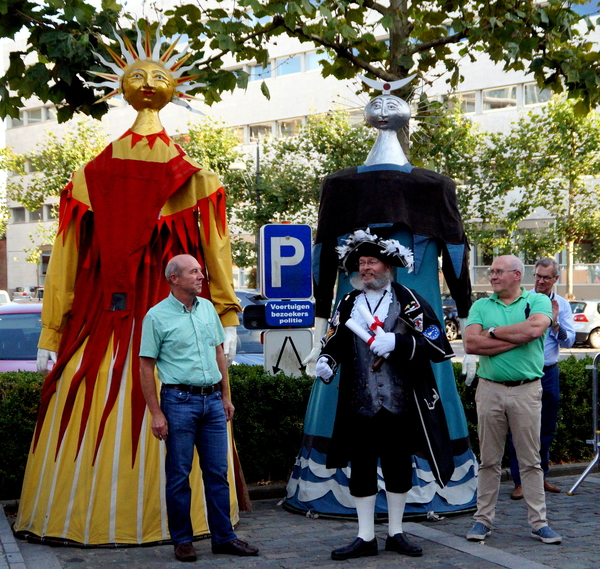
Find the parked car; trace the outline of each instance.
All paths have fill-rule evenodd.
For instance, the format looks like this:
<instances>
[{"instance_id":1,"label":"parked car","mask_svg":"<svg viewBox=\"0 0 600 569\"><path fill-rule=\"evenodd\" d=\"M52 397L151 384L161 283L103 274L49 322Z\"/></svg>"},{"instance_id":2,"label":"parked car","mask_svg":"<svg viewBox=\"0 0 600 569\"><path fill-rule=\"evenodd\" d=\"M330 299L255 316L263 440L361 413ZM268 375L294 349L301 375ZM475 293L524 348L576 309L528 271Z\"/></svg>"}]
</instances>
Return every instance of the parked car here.
<instances>
[{"instance_id":1,"label":"parked car","mask_svg":"<svg viewBox=\"0 0 600 569\"><path fill-rule=\"evenodd\" d=\"M21 287L16 287L12 295L12 301L21 301L40 300L43 296L43 287L31 286L25 286Z\"/></svg>"},{"instance_id":2,"label":"parked car","mask_svg":"<svg viewBox=\"0 0 600 569\"><path fill-rule=\"evenodd\" d=\"M455 300L448 296L444 296L442 300L442 307L444 314L444 318L446 334L449 341L453 341L459 338L460 334L460 324Z\"/></svg>"},{"instance_id":3,"label":"parked car","mask_svg":"<svg viewBox=\"0 0 600 569\"><path fill-rule=\"evenodd\" d=\"M600 300L575 300L570 302L571 308L573 314L574 326L576 334L576 343L587 343L591 348L600 349Z\"/></svg>"},{"instance_id":4,"label":"parked car","mask_svg":"<svg viewBox=\"0 0 600 569\"><path fill-rule=\"evenodd\" d=\"M17 371L36 371L37 346L42 327L41 322L42 303L19 303L11 302L0 307L0 372Z\"/></svg>"}]
</instances>

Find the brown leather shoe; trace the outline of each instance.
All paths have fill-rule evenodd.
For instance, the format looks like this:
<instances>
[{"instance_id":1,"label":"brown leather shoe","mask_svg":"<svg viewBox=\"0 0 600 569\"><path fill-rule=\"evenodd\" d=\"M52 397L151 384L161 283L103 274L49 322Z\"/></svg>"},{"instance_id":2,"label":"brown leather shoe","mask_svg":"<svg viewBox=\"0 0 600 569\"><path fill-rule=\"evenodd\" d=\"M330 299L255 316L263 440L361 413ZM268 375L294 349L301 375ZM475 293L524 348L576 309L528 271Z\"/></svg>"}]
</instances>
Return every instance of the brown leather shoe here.
<instances>
[{"instance_id":1,"label":"brown leather shoe","mask_svg":"<svg viewBox=\"0 0 600 569\"><path fill-rule=\"evenodd\" d=\"M510 497L514 500L518 500L523 499L523 494L522 487L521 485L517 485L512 492Z\"/></svg>"},{"instance_id":2,"label":"brown leather shoe","mask_svg":"<svg viewBox=\"0 0 600 569\"><path fill-rule=\"evenodd\" d=\"M552 484L545 478L544 481L544 489L546 492L555 493L560 493L561 489L558 487Z\"/></svg>"},{"instance_id":3,"label":"brown leather shoe","mask_svg":"<svg viewBox=\"0 0 600 569\"><path fill-rule=\"evenodd\" d=\"M225 543L211 546L213 554L226 554L240 556L256 556L259 552L258 548L249 544L241 539L236 538L233 540Z\"/></svg>"},{"instance_id":4,"label":"brown leather shoe","mask_svg":"<svg viewBox=\"0 0 600 569\"><path fill-rule=\"evenodd\" d=\"M186 542L174 546L175 557L178 561L185 562L193 562L197 560L197 555L194 547L191 542Z\"/></svg>"}]
</instances>

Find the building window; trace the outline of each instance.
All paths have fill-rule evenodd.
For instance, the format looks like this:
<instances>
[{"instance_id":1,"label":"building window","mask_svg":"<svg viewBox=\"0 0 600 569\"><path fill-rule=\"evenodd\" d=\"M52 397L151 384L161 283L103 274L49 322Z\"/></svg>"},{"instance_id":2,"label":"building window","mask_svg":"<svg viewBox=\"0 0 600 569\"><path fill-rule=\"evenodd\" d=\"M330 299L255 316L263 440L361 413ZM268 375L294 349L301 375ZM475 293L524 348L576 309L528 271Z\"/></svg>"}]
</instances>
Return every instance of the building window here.
<instances>
[{"instance_id":1,"label":"building window","mask_svg":"<svg viewBox=\"0 0 600 569\"><path fill-rule=\"evenodd\" d=\"M38 208L37 210L31 211L30 210L29 216L29 220L32 221L42 221L43 219L43 208Z\"/></svg>"},{"instance_id":2,"label":"building window","mask_svg":"<svg viewBox=\"0 0 600 569\"><path fill-rule=\"evenodd\" d=\"M53 107L46 107L46 120L56 120L57 117L56 116L55 108Z\"/></svg>"},{"instance_id":3,"label":"building window","mask_svg":"<svg viewBox=\"0 0 600 569\"><path fill-rule=\"evenodd\" d=\"M233 134L240 144L244 144L245 142L245 127L244 126L240 126L231 128Z\"/></svg>"},{"instance_id":4,"label":"building window","mask_svg":"<svg viewBox=\"0 0 600 569\"><path fill-rule=\"evenodd\" d=\"M50 251L42 251L41 253L39 269L40 273L40 282L44 284L49 262L51 253Z\"/></svg>"},{"instance_id":5,"label":"building window","mask_svg":"<svg viewBox=\"0 0 600 569\"><path fill-rule=\"evenodd\" d=\"M57 205L46 205L44 206L45 214L45 219L48 220L53 220L57 218Z\"/></svg>"},{"instance_id":6,"label":"building window","mask_svg":"<svg viewBox=\"0 0 600 569\"><path fill-rule=\"evenodd\" d=\"M283 76L295 73L299 73L302 71L301 66L301 55L296 55L294 56L285 58L277 59L276 61L277 65L276 70L277 76Z\"/></svg>"},{"instance_id":7,"label":"building window","mask_svg":"<svg viewBox=\"0 0 600 569\"><path fill-rule=\"evenodd\" d=\"M27 159L25 165L25 172L28 173L34 173L40 171L38 167L38 160L34 158L35 159Z\"/></svg>"},{"instance_id":8,"label":"building window","mask_svg":"<svg viewBox=\"0 0 600 569\"><path fill-rule=\"evenodd\" d=\"M277 123L278 137L285 137L296 136L300 131L302 127L303 121L300 117L296 119L291 119L279 121Z\"/></svg>"},{"instance_id":9,"label":"building window","mask_svg":"<svg viewBox=\"0 0 600 569\"><path fill-rule=\"evenodd\" d=\"M41 122L43 121L42 113L43 109L42 108L39 108L35 109L29 109L27 112L27 123L30 124Z\"/></svg>"},{"instance_id":10,"label":"building window","mask_svg":"<svg viewBox=\"0 0 600 569\"><path fill-rule=\"evenodd\" d=\"M24 223L26 220L25 208L23 207L17 207L15 208L11 208L12 218L12 222L15 223Z\"/></svg>"},{"instance_id":11,"label":"building window","mask_svg":"<svg viewBox=\"0 0 600 569\"><path fill-rule=\"evenodd\" d=\"M250 138L251 142L261 141L266 139L272 137L272 127L270 123L265 124L260 124L250 125Z\"/></svg>"},{"instance_id":12,"label":"building window","mask_svg":"<svg viewBox=\"0 0 600 569\"><path fill-rule=\"evenodd\" d=\"M465 92L449 96L444 96L443 99L446 103L449 110L451 110L457 107L461 108L463 113L474 113L476 109L476 92Z\"/></svg>"},{"instance_id":13,"label":"building window","mask_svg":"<svg viewBox=\"0 0 600 569\"><path fill-rule=\"evenodd\" d=\"M265 66L257 65L253 65L249 67L249 81L256 81L266 79L271 77L271 67L270 63Z\"/></svg>"},{"instance_id":14,"label":"building window","mask_svg":"<svg viewBox=\"0 0 600 569\"><path fill-rule=\"evenodd\" d=\"M483 90L483 111L502 109L512 107L516 107L517 103L516 86L507 87Z\"/></svg>"},{"instance_id":15,"label":"building window","mask_svg":"<svg viewBox=\"0 0 600 569\"><path fill-rule=\"evenodd\" d=\"M305 54L305 70L308 71L319 70L322 66L319 62L322 60L330 61L331 59L328 54L324 53L317 53L316 51L312 51Z\"/></svg>"},{"instance_id":16,"label":"building window","mask_svg":"<svg viewBox=\"0 0 600 569\"><path fill-rule=\"evenodd\" d=\"M524 85L524 105L530 105L541 104L549 101L552 95L551 91L548 89L540 89L536 83L528 83Z\"/></svg>"}]
</instances>

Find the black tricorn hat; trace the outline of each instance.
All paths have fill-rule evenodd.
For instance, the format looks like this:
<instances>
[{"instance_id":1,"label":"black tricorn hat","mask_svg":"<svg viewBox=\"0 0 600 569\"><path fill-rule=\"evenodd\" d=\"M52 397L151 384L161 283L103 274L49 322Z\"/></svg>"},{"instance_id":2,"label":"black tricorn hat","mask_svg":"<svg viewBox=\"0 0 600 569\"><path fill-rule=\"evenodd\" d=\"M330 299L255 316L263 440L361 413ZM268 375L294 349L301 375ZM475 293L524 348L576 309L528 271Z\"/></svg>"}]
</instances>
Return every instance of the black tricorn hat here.
<instances>
[{"instance_id":1,"label":"black tricorn hat","mask_svg":"<svg viewBox=\"0 0 600 569\"><path fill-rule=\"evenodd\" d=\"M344 241L344 245L336 247L337 254L340 260L339 269L347 274L357 271L360 257L368 256L377 258L386 263L393 266L408 268L408 272L412 272L414 263L412 251L408 248L403 246L396 239L384 239L371 233L368 227L366 230L359 229L350 234Z\"/></svg>"}]
</instances>

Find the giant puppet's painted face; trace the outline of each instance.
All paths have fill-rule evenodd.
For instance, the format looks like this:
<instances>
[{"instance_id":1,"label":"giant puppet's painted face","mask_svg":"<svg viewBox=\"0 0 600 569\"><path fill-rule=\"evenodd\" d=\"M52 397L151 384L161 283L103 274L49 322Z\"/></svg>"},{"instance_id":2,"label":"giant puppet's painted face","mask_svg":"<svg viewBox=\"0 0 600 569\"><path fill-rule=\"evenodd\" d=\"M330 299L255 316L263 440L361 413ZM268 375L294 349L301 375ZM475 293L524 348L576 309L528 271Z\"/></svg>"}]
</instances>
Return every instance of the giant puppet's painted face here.
<instances>
[{"instance_id":1,"label":"giant puppet's painted face","mask_svg":"<svg viewBox=\"0 0 600 569\"><path fill-rule=\"evenodd\" d=\"M175 90L175 81L171 73L159 64L149 60L137 60L124 71L122 82L122 89L125 100L137 111L144 109L160 110L170 102Z\"/></svg>"},{"instance_id":2,"label":"giant puppet's painted face","mask_svg":"<svg viewBox=\"0 0 600 569\"><path fill-rule=\"evenodd\" d=\"M392 95L382 95L375 98L368 103L365 108L365 119L368 124L380 130L390 130L397 131L407 124L410 118L410 107L406 102L399 98Z\"/></svg>"}]
</instances>

